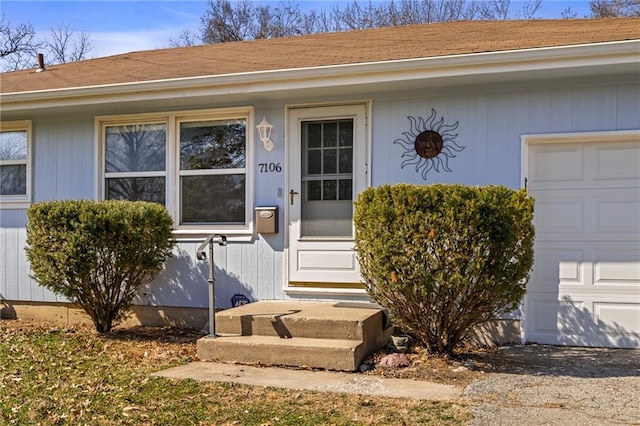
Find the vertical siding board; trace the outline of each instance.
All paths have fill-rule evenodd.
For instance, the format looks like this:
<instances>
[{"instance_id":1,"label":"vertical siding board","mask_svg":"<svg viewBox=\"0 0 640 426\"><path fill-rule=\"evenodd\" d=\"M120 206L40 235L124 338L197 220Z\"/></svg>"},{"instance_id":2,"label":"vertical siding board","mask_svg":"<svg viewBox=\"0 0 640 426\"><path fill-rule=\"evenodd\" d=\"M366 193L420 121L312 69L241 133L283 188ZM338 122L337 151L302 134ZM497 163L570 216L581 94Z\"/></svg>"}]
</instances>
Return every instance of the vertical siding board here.
<instances>
[{"instance_id":1,"label":"vertical siding board","mask_svg":"<svg viewBox=\"0 0 640 426\"><path fill-rule=\"evenodd\" d=\"M515 189L523 187L524 183L520 181L521 170L522 166L521 161L521 143L520 136L529 132L529 118L530 96L528 91L510 92L508 103L508 114L506 118L507 133L509 136L507 147L509 161L519 165L516 167L510 167L510 174L505 184Z\"/></svg>"},{"instance_id":2,"label":"vertical siding board","mask_svg":"<svg viewBox=\"0 0 640 426\"><path fill-rule=\"evenodd\" d=\"M475 137L475 131L470 127L470 123L468 119L469 113L468 96L464 95L456 95L448 98L445 120L447 124L452 125L458 122L458 128L452 133L458 135L453 141L458 145L465 148L460 152L451 151L455 157L450 160L450 167L453 171L450 173L451 177L451 182L460 182L463 180L458 177L468 173L473 168L474 160L472 152L477 141ZM467 178L471 181L473 178Z\"/></svg>"},{"instance_id":3,"label":"vertical siding board","mask_svg":"<svg viewBox=\"0 0 640 426\"><path fill-rule=\"evenodd\" d=\"M487 95L487 131L485 152L486 164L484 168L485 179L483 184L502 184L507 181L512 169L515 169L512 153L509 149L510 144L507 121L509 110L508 98L506 93L500 92Z\"/></svg>"},{"instance_id":4,"label":"vertical siding board","mask_svg":"<svg viewBox=\"0 0 640 426\"><path fill-rule=\"evenodd\" d=\"M616 110L617 114L616 129L621 130L637 129L640 128L640 85L636 84L627 84L617 86L616 90L617 96L617 106Z\"/></svg>"},{"instance_id":5,"label":"vertical siding board","mask_svg":"<svg viewBox=\"0 0 640 426\"><path fill-rule=\"evenodd\" d=\"M616 121L617 111L617 91L612 89L610 86L599 86L594 88L594 111L593 128L597 130L612 130L617 129Z\"/></svg>"},{"instance_id":6,"label":"vertical siding board","mask_svg":"<svg viewBox=\"0 0 640 426\"><path fill-rule=\"evenodd\" d=\"M17 268L17 260L18 238L16 227L17 217L22 211L18 210L3 210L1 219L2 227L2 246L5 262L3 270L3 297L10 300L19 300L26 295L22 294L18 285Z\"/></svg>"},{"instance_id":7,"label":"vertical siding board","mask_svg":"<svg viewBox=\"0 0 640 426\"><path fill-rule=\"evenodd\" d=\"M259 260L258 255L258 247L257 240L255 237L251 243L245 243L241 244L242 262L242 267L240 275L243 283L249 288L253 288L256 299L262 299L264 291L263 286L258 281L258 276L257 272Z\"/></svg>"},{"instance_id":8,"label":"vertical siding board","mask_svg":"<svg viewBox=\"0 0 640 426\"><path fill-rule=\"evenodd\" d=\"M573 90L572 88L559 88L553 90L550 97L550 106L551 110L550 119L547 128L543 131L554 133L558 132L576 131L571 127L571 119L573 112L573 106L572 102Z\"/></svg>"},{"instance_id":9,"label":"vertical siding board","mask_svg":"<svg viewBox=\"0 0 640 426\"><path fill-rule=\"evenodd\" d=\"M275 298L276 291L275 284L275 267L273 250L269 244L267 238L274 238L270 237L265 238L259 235L256 241L258 248L257 258L258 262L257 277L257 287L260 288L260 299L267 300L271 300Z\"/></svg>"},{"instance_id":10,"label":"vertical siding board","mask_svg":"<svg viewBox=\"0 0 640 426\"><path fill-rule=\"evenodd\" d=\"M546 89L541 90L536 90L531 92L529 104L529 112L528 116L529 120L529 129L531 133L539 133L547 131L548 132L549 125L551 112L551 97L550 90Z\"/></svg>"},{"instance_id":11,"label":"vertical siding board","mask_svg":"<svg viewBox=\"0 0 640 426\"><path fill-rule=\"evenodd\" d=\"M581 87L573 89L572 95L572 103L573 107L571 113L571 129L580 129L580 131L591 131L595 129L594 124L595 120L594 93L594 87Z\"/></svg>"},{"instance_id":12,"label":"vertical siding board","mask_svg":"<svg viewBox=\"0 0 640 426\"><path fill-rule=\"evenodd\" d=\"M226 302L230 297L230 285L231 281L228 272L227 258L229 246L220 246L216 244L214 247L214 254L216 289L216 307L227 307L231 304Z\"/></svg>"},{"instance_id":13,"label":"vertical siding board","mask_svg":"<svg viewBox=\"0 0 640 426\"><path fill-rule=\"evenodd\" d=\"M7 240L8 238L8 234L6 230L7 224L7 217L8 211L4 211L0 210L0 300L8 299L8 282L7 269L11 264L11 260L7 248L8 244Z\"/></svg>"},{"instance_id":14,"label":"vertical siding board","mask_svg":"<svg viewBox=\"0 0 640 426\"><path fill-rule=\"evenodd\" d=\"M469 113L467 117L473 136L473 145L469 147L469 155L473 157L474 161L469 171L469 175L463 177L459 183L481 185L486 181L486 166L489 153L487 151L487 139L489 130L487 110L488 111L487 94L479 94L468 98L468 109Z\"/></svg>"},{"instance_id":15,"label":"vertical siding board","mask_svg":"<svg viewBox=\"0 0 640 426\"><path fill-rule=\"evenodd\" d=\"M221 304L217 307L229 307L231 303L229 298L236 293L241 293L252 299L256 299L255 289L250 289L243 280L242 273L242 266L243 262L242 257L242 249L243 243L230 242L227 247L227 269L228 285L224 292L221 295L221 299L216 300Z\"/></svg>"},{"instance_id":16,"label":"vertical siding board","mask_svg":"<svg viewBox=\"0 0 640 426\"><path fill-rule=\"evenodd\" d=\"M57 161L52 161L59 155L56 151L55 134L55 129L46 123L36 122L33 127L33 160L34 164L33 171L33 200L36 202L57 199L56 181L57 183Z\"/></svg>"}]
</instances>

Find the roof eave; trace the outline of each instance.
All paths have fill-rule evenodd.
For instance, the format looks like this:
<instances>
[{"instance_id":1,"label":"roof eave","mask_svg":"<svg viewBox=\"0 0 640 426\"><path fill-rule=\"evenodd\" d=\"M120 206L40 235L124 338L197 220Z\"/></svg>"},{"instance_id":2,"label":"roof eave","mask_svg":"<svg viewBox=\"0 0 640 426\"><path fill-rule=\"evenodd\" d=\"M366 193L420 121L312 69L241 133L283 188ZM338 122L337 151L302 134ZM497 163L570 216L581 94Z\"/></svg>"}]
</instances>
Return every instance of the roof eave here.
<instances>
[{"instance_id":1,"label":"roof eave","mask_svg":"<svg viewBox=\"0 0 640 426\"><path fill-rule=\"evenodd\" d=\"M0 102L4 111L16 111L43 107L43 103L54 107L142 100L157 98L185 97L207 89L207 94L262 93L275 90L302 89L306 87L329 84L338 86L359 83L373 83L483 74L520 72L609 65L636 65L640 72L640 40L629 40L612 42L563 46L410 59L326 66L216 75L60 89L0 94Z\"/></svg>"}]
</instances>

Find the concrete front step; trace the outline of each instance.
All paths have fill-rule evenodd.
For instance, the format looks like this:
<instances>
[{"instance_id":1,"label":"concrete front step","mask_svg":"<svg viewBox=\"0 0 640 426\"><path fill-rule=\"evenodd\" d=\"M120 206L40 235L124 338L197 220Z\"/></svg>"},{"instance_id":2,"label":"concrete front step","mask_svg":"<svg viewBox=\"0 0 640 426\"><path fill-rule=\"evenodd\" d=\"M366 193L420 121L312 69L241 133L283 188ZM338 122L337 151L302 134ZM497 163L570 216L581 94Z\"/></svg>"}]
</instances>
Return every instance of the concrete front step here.
<instances>
[{"instance_id":1,"label":"concrete front step","mask_svg":"<svg viewBox=\"0 0 640 426\"><path fill-rule=\"evenodd\" d=\"M261 301L218 312L216 316L216 333L219 337L208 336L197 341L197 353L200 360L234 362L252 364L296 366L351 371L356 369L369 352L377 350L387 344L392 330L383 311L376 305L368 303L276 301Z\"/></svg>"},{"instance_id":2,"label":"concrete front step","mask_svg":"<svg viewBox=\"0 0 640 426\"><path fill-rule=\"evenodd\" d=\"M355 371L368 352L362 341L352 340L301 338L283 338L271 336L256 336L220 335L216 337L208 336L197 340L197 349L198 357L202 360L278 366L291 366L317 368L332 370Z\"/></svg>"},{"instance_id":3,"label":"concrete front step","mask_svg":"<svg viewBox=\"0 0 640 426\"><path fill-rule=\"evenodd\" d=\"M287 301L261 301L239 307L218 312L216 316L216 332L248 336L253 335L274 336L283 338L300 337L327 339L364 340L366 331L373 330L377 332L386 328L386 319L384 313L377 305L362 303L291 302Z\"/></svg>"}]
</instances>

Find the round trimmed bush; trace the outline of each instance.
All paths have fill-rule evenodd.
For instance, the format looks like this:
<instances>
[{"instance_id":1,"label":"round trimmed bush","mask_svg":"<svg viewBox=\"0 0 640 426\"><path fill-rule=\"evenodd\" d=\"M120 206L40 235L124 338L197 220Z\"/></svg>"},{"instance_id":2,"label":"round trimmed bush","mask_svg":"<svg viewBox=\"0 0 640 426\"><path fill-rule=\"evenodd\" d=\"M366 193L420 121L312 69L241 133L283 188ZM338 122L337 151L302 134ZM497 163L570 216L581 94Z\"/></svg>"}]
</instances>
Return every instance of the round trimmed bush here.
<instances>
[{"instance_id":1,"label":"round trimmed bush","mask_svg":"<svg viewBox=\"0 0 640 426\"><path fill-rule=\"evenodd\" d=\"M397 184L368 189L359 195L355 206L356 247L365 284L372 299L388 309L396 322L432 352L452 354L473 327L498 317L499 313L517 308L525 293L528 275L533 263L533 201L524 190L513 190L500 186L473 187L458 185L419 185Z\"/></svg>"},{"instance_id":2,"label":"round trimmed bush","mask_svg":"<svg viewBox=\"0 0 640 426\"><path fill-rule=\"evenodd\" d=\"M172 220L165 207L155 203L136 201L114 201L65 200L36 203L27 210L27 254L35 279L43 286L79 305L87 312L99 332L106 333L125 316L140 286L150 282L163 266L174 245L172 237Z\"/></svg>"}]
</instances>

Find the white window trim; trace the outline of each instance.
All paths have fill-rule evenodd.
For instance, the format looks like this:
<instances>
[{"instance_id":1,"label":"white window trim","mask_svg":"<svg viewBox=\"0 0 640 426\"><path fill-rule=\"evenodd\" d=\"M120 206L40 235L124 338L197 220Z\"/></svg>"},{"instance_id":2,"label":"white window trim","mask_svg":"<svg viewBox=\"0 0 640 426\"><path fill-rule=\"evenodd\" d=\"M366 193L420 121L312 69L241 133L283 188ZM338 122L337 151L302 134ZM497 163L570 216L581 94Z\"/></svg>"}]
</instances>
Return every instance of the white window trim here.
<instances>
[{"instance_id":1,"label":"white window trim","mask_svg":"<svg viewBox=\"0 0 640 426\"><path fill-rule=\"evenodd\" d=\"M104 134L107 126L149 123L167 123L166 172L158 172L166 177L166 196L165 201L167 209L174 220L174 236L178 238L195 238L208 235L212 233L223 233L233 235L253 235L254 185L254 177L253 173L255 141L254 136L254 107L234 107L215 109L179 111L122 115L99 116L95 118L96 169L96 197L102 201L105 197L105 151ZM245 168L239 169L225 169L224 174L235 171L244 173L246 177L245 184L245 223L236 225L210 225L198 224L180 225L180 177L181 173L179 169L179 122L229 119L234 118L246 118L246 161ZM216 174L216 171L195 171L194 174ZM182 171L182 175L192 173L189 171Z\"/></svg>"},{"instance_id":2,"label":"white window trim","mask_svg":"<svg viewBox=\"0 0 640 426\"><path fill-rule=\"evenodd\" d=\"M0 195L0 209L27 209L31 205L32 199L32 122L29 120L22 121L0 122L0 131L26 131L27 135L27 151L26 160L9 160L1 161L0 163L4 165L11 165L15 164L19 165L26 164L26 194L22 195Z\"/></svg>"}]
</instances>

